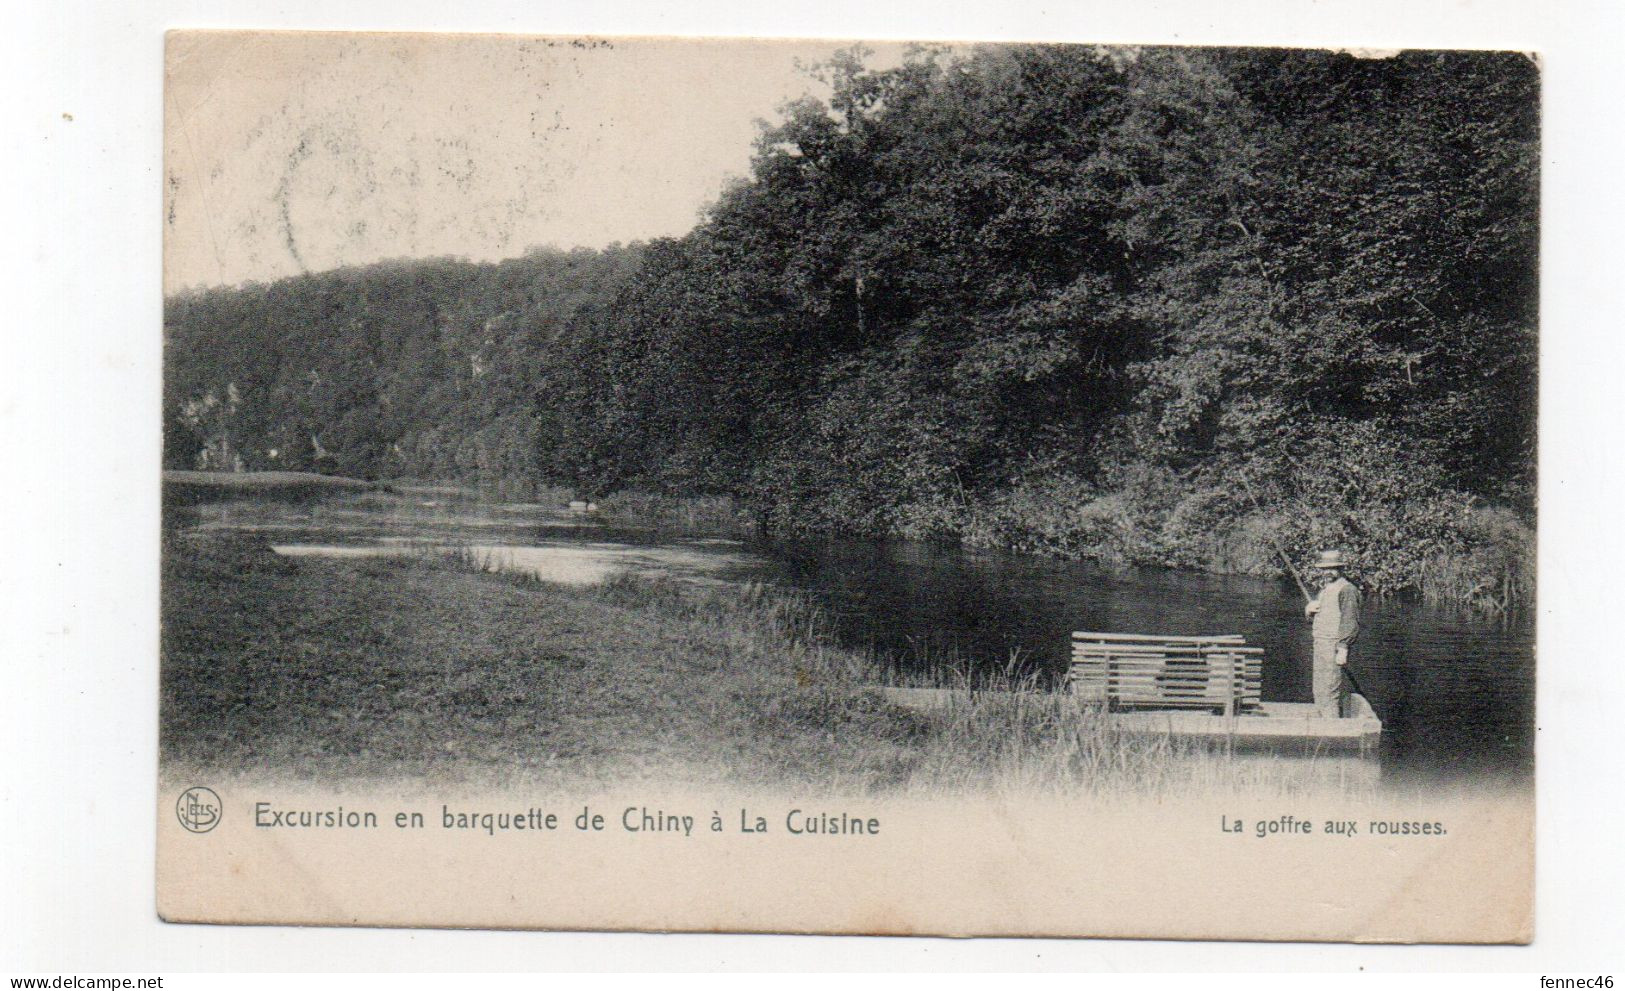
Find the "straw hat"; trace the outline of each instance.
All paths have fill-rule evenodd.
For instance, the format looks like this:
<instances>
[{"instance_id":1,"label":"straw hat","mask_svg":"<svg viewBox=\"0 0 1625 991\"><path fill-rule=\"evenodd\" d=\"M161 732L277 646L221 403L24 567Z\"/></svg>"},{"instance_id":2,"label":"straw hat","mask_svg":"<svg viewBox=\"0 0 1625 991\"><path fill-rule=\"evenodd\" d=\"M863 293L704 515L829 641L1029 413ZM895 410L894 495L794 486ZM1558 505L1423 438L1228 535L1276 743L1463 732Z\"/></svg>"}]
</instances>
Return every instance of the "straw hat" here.
<instances>
[{"instance_id":1,"label":"straw hat","mask_svg":"<svg viewBox=\"0 0 1625 991\"><path fill-rule=\"evenodd\" d=\"M1341 550L1328 550L1321 552L1315 566L1321 569L1330 569L1347 568L1347 563Z\"/></svg>"}]
</instances>

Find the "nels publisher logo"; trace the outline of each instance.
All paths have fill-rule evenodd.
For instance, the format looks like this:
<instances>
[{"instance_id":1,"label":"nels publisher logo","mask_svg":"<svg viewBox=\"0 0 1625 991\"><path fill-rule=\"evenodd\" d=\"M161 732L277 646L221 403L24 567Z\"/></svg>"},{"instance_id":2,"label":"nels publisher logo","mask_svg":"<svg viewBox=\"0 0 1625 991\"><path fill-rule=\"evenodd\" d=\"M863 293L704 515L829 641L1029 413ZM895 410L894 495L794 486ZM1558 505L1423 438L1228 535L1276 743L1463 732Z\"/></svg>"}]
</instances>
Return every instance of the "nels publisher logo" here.
<instances>
[{"instance_id":1,"label":"nels publisher logo","mask_svg":"<svg viewBox=\"0 0 1625 991\"><path fill-rule=\"evenodd\" d=\"M198 786L189 788L181 793L176 805L176 813L180 823L186 829L195 833L204 833L210 831L219 823L223 810L223 805L218 795L210 788Z\"/></svg>"}]
</instances>

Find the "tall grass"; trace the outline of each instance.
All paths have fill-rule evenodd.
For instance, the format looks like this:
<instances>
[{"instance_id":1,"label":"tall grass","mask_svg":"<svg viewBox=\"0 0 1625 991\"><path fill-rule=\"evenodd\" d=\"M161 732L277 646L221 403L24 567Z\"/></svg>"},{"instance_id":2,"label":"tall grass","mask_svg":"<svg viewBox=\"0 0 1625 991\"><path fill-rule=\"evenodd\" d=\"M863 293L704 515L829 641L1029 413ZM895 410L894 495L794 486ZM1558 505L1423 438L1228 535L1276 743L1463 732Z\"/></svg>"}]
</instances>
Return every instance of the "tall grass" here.
<instances>
[{"instance_id":1,"label":"tall grass","mask_svg":"<svg viewBox=\"0 0 1625 991\"><path fill-rule=\"evenodd\" d=\"M923 667L901 672L880 655L839 646L831 615L811 595L761 584L711 585L623 573L588 589L568 589L513 570L488 549L424 543L405 558L299 564L262 553L232 558L208 578L233 588L247 567L257 581L286 589L249 600L271 604L319 579L335 594L363 594L371 633L355 634L348 623L324 628L329 635L358 636L385 664L441 641L456 642L449 659L462 674L449 682L390 674L450 720L472 720L477 727L535 720L537 678L570 677L592 686L554 701L586 735L568 746L603 758L580 757L582 773L611 774L619 744L640 720L676 734L659 745L676 763L689 759L702 778L721 777L747 786L792 787L810 794L992 794L1182 796L1197 793L1295 794L1332 789L1348 795L1375 787L1372 765L1251 757L1208 744L1120 730L1100 709L1059 690L1015 653L993 672L964 658L940 654ZM415 749L432 744L403 730L412 717L376 700L380 728L344 731L365 739L364 751L397 753L404 766L434 758ZM944 704L926 714L889 701L887 685L943 689ZM535 763L527 748L563 738L488 739L475 733L485 751ZM345 657L355 643L310 642L312 657ZM628 677L660 686L653 694L617 690ZM442 570L483 579L459 584L420 571ZM172 592L203 576L165 575ZM325 714L341 702L318 699L309 710ZM172 563L202 560L183 549ZM203 663L197 670L212 678L220 669ZM477 708L464 713L464 694ZM321 679L300 689L320 690Z\"/></svg>"},{"instance_id":2,"label":"tall grass","mask_svg":"<svg viewBox=\"0 0 1625 991\"><path fill-rule=\"evenodd\" d=\"M506 502L533 502L548 505L565 506L572 500L574 490L569 487L541 482L527 476L507 475L503 476L475 473L448 479L444 478L403 476L389 480L389 485L393 491L441 495L461 499Z\"/></svg>"},{"instance_id":3,"label":"tall grass","mask_svg":"<svg viewBox=\"0 0 1625 991\"><path fill-rule=\"evenodd\" d=\"M605 522L686 533L743 536L753 533L756 525L754 517L730 497L718 495L674 496L621 490L597 500L597 516Z\"/></svg>"},{"instance_id":4,"label":"tall grass","mask_svg":"<svg viewBox=\"0 0 1625 991\"><path fill-rule=\"evenodd\" d=\"M1435 554L1425 562L1418 584L1424 600L1437 603L1465 604L1485 613L1507 615L1533 606L1535 592L1535 539L1533 531L1514 514L1504 509L1479 508L1470 515L1465 527L1470 538L1463 547Z\"/></svg>"},{"instance_id":5,"label":"tall grass","mask_svg":"<svg viewBox=\"0 0 1625 991\"><path fill-rule=\"evenodd\" d=\"M536 573L522 568L511 567L498 548L457 543L449 544L426 540L412 543L407 557L418 565L458 572L486 575L510 585L525 588L547 587L549 583Z\"/></svg>"},{"instance_id":6,"label":"tall grass","mask_svg":"<svg viewBox=\"0 0 1625 991\"><path fill-rule=\"evenodd\" d=\"M1077 478L1055 477L1021 483L972 510L961 535L964 543L1113 565L1132 564L1267 576L1283 575L1278 546L1298 556L1298 567L1307 566L1318 548L1339 547L1355 556L1355 580L1377 596L1393 595L1470 608L1486 615L1505 616L1533 605L1535 590L1535 533L1512 509L1477 505L1460 494L1438 493L1331 509L1301 499L1264 508L1229 489L1184 490L1166 481L1118 491L1098 492Z\"/></svg>"},{"instance_id":7,"label":"tall grass","mask_svg":"<svg viewBox=\"0 0 1625 991\"><path fill-rule=\"evenodd\" d=\"M251 767L282 759L287 765L463 775L480 765L503 780L522 771L550 782L627 782L623 774L683 775L817 795L1016 795L1186 798L1195 795L1375 794L1376 765L1336 756L1281 757L1236 753L1220 745L1121 731L1099 709L1059 691L1015 653L995 672L951 654L926 657L922 667L900 672L881 655L839 647L833 617L812 596L764 585L714 586L621 574L591 589L561 589L526 572L508 571L490 549L422 544L410 558L341 562L280 558L244 539L230 555L205 553L214 544L176 538L166 545L166 748L172 759L213 760L223 752ZM877 685L945 688L947 704L926 715L892 704ZM628 670L663 668L648 693L616 690ZM447 569L476 579L418 574L419 569ZM657 745L636 743L646 725ZM665 691L664 709L648 701Z\"/></svg>"},{"instance_id":8,"label":"tall grass","mask_svg":"<svg viewBox=\"0 0 1625 991\"><path fill-rule=\"evenodd\" d=\"M165 506L186 506L200 503L232 501L262 504L291 502L300 503L340 494L376 491L387 487L384 483L308 472L278 471L238 472L165 470L162 477L162 498Z\"/></svg>"},{"instance_id":9,"label":"tall grass","mask_svg":"<svg viewBox=\"0 0 1625 991\"><path fill-rule=\"evenodd\" d=\"M802 688L855 689L877 683L880 669L871 655L838 646L829 613L807 592L780 589L755 581L738 585L701 585L663 577L636 576L623 571L594 587L591 593L603 601L622 607L655 611L663 615L756 641L765 647L772 660Z\"/></svg>"},{"instance_id":10,"label":"tall grass","mask_svg":"<svg viewBox=\"0 0 1625 991\"><path fill-rule=\"evenodd\" d=\"M772 717L824 732L849 731L856 713L865 731L910 754L904 774L888 768L885 780L844 773L840 787L857 792L897 791L924 795L987 792L1006 794L1126 794L1159 797L1205 793L1295 794L1333 790L1353 795L1375 789L1376 765L1338 756L1295 758L1234 753L1222 744L1178 739L1162 733L1121 731L1101 708L1060 689L1046 672L1031 670L1018 653L993 671L962 658L938 656L922 667L901 670L875 654L835 646L830 618L811 596L756 583L730 588L700 588L677 581L620 575L591 593L616 605L649 610L745 636L767 646L768 663L779 663L793 680L795 691L759 700ZM944 689L946 703L926 718L887 703L878 688L884 685Z\"/></svg>"},{"instance_id":11,"label":"tall grass","mask_svg":"<svg viewBox=\"0 0 1625 991\"><path fill-rule=\"evenodd\" d=\"M981 791L1027 795L1122 794L1157 798L1236 793L1287 795L1334 791L1350 795L1374 792L1380 771L1376 764L1353 756L1308 754L1298 757L1269 753L1238 752L1223 742L1177 738L1165 733L1122 730L1099 705L1055 688L1042 674L1007 671L992 674L961 672L911 680L944 689L943 704L932 713L931 730L919 739L919 758L906 788L924 794Z\"/></svg>"}]
</instances>

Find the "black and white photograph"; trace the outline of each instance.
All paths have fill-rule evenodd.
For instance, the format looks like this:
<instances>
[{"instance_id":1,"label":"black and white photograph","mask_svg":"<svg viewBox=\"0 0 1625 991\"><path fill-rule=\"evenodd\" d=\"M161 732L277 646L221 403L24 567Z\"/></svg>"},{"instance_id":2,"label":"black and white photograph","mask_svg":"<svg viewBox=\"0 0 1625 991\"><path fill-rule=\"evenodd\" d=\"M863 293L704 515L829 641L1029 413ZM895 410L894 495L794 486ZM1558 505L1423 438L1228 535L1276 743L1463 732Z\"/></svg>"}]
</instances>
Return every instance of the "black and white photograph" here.
<instances>
[{"instance_id":1,"label":"black and white photograph","mask_svg":"<svg viewBox=\"0 0 1625 991\"><path fill-rule=\"evenodd\" d=\"M1532 933L1542 60L1520 51L178 31L167 36L164 97L161 628L158 677L160 913L176 921L1524 943ZM512 895L505 885L565 876L600 880L588 906ZM387 867L463 859L480 867L393 884ZM778 871L807 882L771 906L750 901ZM249 866L225 881L196 867L223 857Z\"/></svg>"}]
</instances>

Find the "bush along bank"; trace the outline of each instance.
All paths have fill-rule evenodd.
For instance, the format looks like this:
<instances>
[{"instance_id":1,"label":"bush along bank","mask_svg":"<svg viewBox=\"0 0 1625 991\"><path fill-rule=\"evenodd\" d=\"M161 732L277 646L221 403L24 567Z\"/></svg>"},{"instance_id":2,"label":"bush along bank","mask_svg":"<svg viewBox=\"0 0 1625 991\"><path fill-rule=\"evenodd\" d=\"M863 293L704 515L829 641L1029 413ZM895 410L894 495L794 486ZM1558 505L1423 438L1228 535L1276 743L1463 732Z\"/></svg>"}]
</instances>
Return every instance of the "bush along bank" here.
<instances>
[{"instance_id":1,"label":"bush along bank","mask_svg":"<svg viewBox=\"0 0 1625 991\"><path fill-rule=\"evenodd\" d=\"M1071 558L1263 576L1284 576L1283 549L1300 574L1306 574L1319 549L1341 548L1354 560L1351 577L1377 597L1402 596L1503 615L1529 608L1534 602L1535 532L1521 514L1439 485L1426 470L1396 463L1379 469L1350 461L1284 477L1240 472L1187 481L1168 472L1142 468L1117 474L1115 487L1097 487L1072 478L1050 477L1021 483L990 498L969 514L962 536L966 543Z\"/></svg>"},{"instance_id":2,"label":"bush along bank","mask_svg":"<svg viewBox=\"0 0 1625 991\"><path fill-rule=\"evenodd\" d=\"M1476 505L1469 498L1442 496L1416 503L1357 507L1323 515L1295 500L1257 508L1235 505L1233 492L1201 489L1167 506L1145 501L1137 492L1054 492L1021 487L1002 494L972 515L962 536L966 544L1116 564L1147 565L1262 576L1287 575L1276 546L1285 549L1299 574L1307 574L1319 548L1342 548L1355 561L1350 577L1377 597L1406 596L1444 605L1470 607L1486 614L1505 615L1529 608L1534 602L1535 531L1510 509Z\"/></svg>"},{"instance_id":3,"label":"bush along bank","mask_svg":"<svg viewBox=\"0 0 1625 991\"><path fill-rule=\"evenodd\" d=\"M685 532L748 537L766 532L785 537L860 536L938 541L1065 559L1268 577L1288 577L1277 548L1284 550L1299 573L1306 576L1320 549L1341 548L1355 563L1350 576L1375 597L1402 597L1504 617L1524 612L1533 605L1535 593L1535 531L1521 513L1458 492L1398 490L1375 498L1354 491L1351 480L1307 486L1287 497L1280 486L1259 482L1256 503L1240 483L1189 486L1171 475L1144 470L1118 477L1119 487L1105 488L1064 472L1032 478L984 496L929 499L898 505L850 506L839 500L804 499L760 511L728 496L683 496L618 493L600 500L601 520Z\"/></svg>"},{"instance_id":4,"label":"bush along bank","mask_svg":"<svg viewBox=\"0 0 1625 991\"><path fill-rule=\"evenodd\" d=\"M1047 464L1003 487L970 495L953 485L913 495L912 501L888 505L880 497L863 505L801 493L765 514L776 531L790 533L856 533L961 543L1059 558L1261 576L1286 576L1279 548L1304 575L1321 549L1340 548L1354 560L1351 577L1377 597L1400 596L1502 616L1528 610L1535 596L1535 532L1526 514L1453 488L1435 459L1384 438L1373 428L1354 426L1331 442L1312 446L1294 456L1177 472L1149 461L1132 461L1086 473Z\"/></svg>"}]
</instances>

